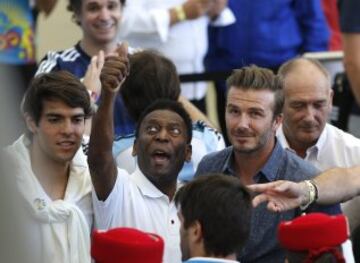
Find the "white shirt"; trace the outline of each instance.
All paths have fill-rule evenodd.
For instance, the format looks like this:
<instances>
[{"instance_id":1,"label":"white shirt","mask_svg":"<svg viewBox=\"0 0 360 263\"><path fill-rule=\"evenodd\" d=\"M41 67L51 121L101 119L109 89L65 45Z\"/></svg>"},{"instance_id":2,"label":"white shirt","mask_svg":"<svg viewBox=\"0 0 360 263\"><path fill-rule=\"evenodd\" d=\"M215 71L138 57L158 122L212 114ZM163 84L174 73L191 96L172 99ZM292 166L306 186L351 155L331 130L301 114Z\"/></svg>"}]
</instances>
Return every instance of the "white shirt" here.
<instances>
[{"instance_id":1,"label":"white shirt","mask_svg":"<svg viewBox=\"0 0 360 263\"><path fill-rule=\"evenodd\" d=\"M310 162L321 171L336 167L351 167L360 165L360 139L350 134L345 132L330 124L326 124L316 144L308 149L307 149L305 158L304 159ZM284 134L282 126L281 125L277 131L277 137L283 147L292 151Z\"/></svg>"},{"instance_id":2,"label":"white shirt","mask_svg":"<svg viewBox=\"0 0 360 263\"><path fill-rule=\"evenodd\" d=\"M26 136L22 135L18 140L6 148L6 152L10 158L10 162L15 161L12 176L16 176L17 186L23 201L24 211L23 221L25 228L24 238L33 259L37 262L48 262L61 263L65 262L78 263L83 263L90 262L90 231L92 224L92 217L93 213L91 199L91 181L86 159L80 148L71 163L70 171L65 193L64 199L60 200L53 200L48 196L35 175L32 170L29 149L30 141Z\"/></svg>"},{"instance_id":3,"label":"white shirt","mask_svg":"<svg viewBox=\"0 0 360 263\"><path fill-rule=\"evenodd\" d=\"M178 73L183 74L201 73L204 71L203 60L207 51L208 47L207 26L210 21L206 15L193 20L185 20L170 27L170 21L169 8L183 4L186 0L131 0L126 3L124 10L119 33L120 40L124 41L128 41L131 46L149 49L156 49L172 60L176 66ZM206 83L202 82L196 83L187 83L181 85L182 90L181 94L189 99L201 99L205 96L206 90ZM227 7L212 24L216 26L225 26L234 23L235 17Z\"/></svg>"},{"instance_id":4,"label":"white shirt","mask_svg":"<svg viewBox=\"0 0 360 263\"><path fill-rule=\"evenodd\" d=\"M159 190L143 175L141 171L137 168L131 176L128 172L122 169L118 169L118 173L116 182L108 198L104 201L99 201L93 189L93 203L95 215L95 223L97 228L102 229L107 229L117 227L130 227L139 229L143 231L155 233L163 237L165 243L164 258L165 263L181 263L180 238L180 222L177 214L177 210L173 201L169 201L169 198Z\"/></svg>"}]
</instances>

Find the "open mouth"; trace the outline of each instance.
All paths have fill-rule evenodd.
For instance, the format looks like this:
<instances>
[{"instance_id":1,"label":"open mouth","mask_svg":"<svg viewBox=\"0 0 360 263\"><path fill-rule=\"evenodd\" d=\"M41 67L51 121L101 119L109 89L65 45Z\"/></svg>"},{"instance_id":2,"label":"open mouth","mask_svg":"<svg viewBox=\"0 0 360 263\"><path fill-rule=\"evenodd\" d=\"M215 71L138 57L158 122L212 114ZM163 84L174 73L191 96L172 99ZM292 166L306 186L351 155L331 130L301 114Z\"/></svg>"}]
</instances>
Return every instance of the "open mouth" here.
<instances>
[{"instance_id":1,"label":"open mouth","mask_svg":"<svg viewBox=\"0 0 360 263\"><path fill-rule=\"evenodd\" d=\"M170 158L170 154L164 151L158 150L157 150L153 152L151 156L154 161L156 165L161 165L169 162Z\"/></svg>"}]
</instances>

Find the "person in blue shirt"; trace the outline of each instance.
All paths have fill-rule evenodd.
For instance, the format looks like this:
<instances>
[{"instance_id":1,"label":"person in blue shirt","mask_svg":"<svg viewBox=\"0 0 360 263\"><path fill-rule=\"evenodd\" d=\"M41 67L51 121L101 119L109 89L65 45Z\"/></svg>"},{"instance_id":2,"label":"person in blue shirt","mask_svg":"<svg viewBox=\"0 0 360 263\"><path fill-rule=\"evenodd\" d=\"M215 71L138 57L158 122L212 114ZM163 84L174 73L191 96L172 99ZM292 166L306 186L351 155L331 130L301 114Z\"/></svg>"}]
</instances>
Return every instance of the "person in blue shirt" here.
<instances>
[{"instance_id":1,"label":"person in blue shirt","mask_svg":"<svg viewBox=\"0 0 360 263\"><path fill-rule=\"evenodd\" d=\"M118 46L116 37L119 30L122 14L122 10L125 0L69 0L68 10L73 12L73 19L81 28L83 35L82 39L71 48L61 51L50 51L42 60L39 66L36 74L53 71L62 70L66 70L78 77L82 79L85 75L93 57L100 56L99 52L103 51L105 56L110 55L115 51ZM131 133L134 131L135 127L134 123L129 116L123 104L121 96L117 96L116 100L114 120L115 122L115 134L120 135ZM94 96L98 97L99 93Z\"/></svg>"},{"instance_id":2,"label":"person in blue shirt","mask_svg":"<svg viewBox=\"0 0 360 263\"><path fill-rule=\"evenodd\" d=\"M327 23L322 10L320 0L274 0L270 1L256 0L229 0L228 5L236 18L236 23L225 27L214 27L210 26L208 31L209 37L209 48L205 60L205 65L206 71L229 71L235 68L239 68L253 64L262 67L270 68L276 71L279 66L284 62L296 56L305 52L327 50L329 41L329 31ZM220 125L223 132L226 130L224 117L225 115L225 81L220 81L216 83L218 113Z\"/></svg>"},{"instance_id":3,"label":"person in blue shirt","mask_svg":"<svg viewBox=\"0 0 360 263\"><path fill-rule=\"evenodd\" d=\"M275 137L275 133L281 122L282 118L283 99L282 82L271 70L254 66L249 66L235 71L227 80L228 91L225 120L226 118L227 131L232 145L221 151L206 155L199 164L195 176L200 176L210 173L220 173L238 178L246 185L283 180L296 181L309 180L319 173L314 166L282 147ZM252 214L250 236L243 249L237 252L237 257L240 261L253 263L278 262L284 262L285 258L284 250L280 247L276 238L277 225L283 220L290 220L300 215L303 210L307 212L318 211L333 214L341 213L339 204L332 206L320 206L316 205L310 206L306 209L293 209L284 213L276 214L269 212L264 205L253 209Z\"/></svg>"}]
</instances>

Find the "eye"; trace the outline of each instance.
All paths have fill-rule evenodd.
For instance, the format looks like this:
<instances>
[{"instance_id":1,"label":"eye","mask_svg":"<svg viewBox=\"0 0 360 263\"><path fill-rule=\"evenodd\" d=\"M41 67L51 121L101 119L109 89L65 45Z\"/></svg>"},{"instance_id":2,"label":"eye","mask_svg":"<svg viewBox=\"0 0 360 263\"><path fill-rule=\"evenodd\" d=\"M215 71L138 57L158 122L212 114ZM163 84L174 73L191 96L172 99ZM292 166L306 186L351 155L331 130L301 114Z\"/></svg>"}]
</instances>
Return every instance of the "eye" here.
<instances>
[{"instance_id":1,"label":"eye","mask_svg":"<svg viewBox=\"0 0 360 263\"><path fill-rule=\"evenodd\" d=\"M157 127L153 125L149 125L151 126L147 126L146 131L150 134L156 134L154 133L158 132L158 127Z\"/></svg>"},{"instance_id":2,"label":"eye","mask_svg":"<svg viewBox=\"0 0 360 263\"><path fill-rule=\"evenodd\" d=\"M60 120L60 118L56 117L48 117L47 120L49 123L58 123Z\"/></svg>"},{"instance_id":3,"label":"eye","mask_svg":"<svg viewBox=\"0 0 360 263\"><path fill-rule=\"evenodd\" d=\"M235 108L228 108L227 111L229 113L235 115L239 114L239 110Z\"/></svg>"},{"instance_id":4,"label":"eye","mask_svg":"<svg viewBox=\"0 0 360 263\"><path fill-rule=\"evenodd\" d=\"M180 128L176 127L172 127L170 130L171 134L175 136L177 136L181 134L182 133Z\"/></svg>"},{"instance_id":5,"label":"eye","mask_svg":"<svg viewBox=\"0 0 360 263\"><path fill-rule=\"evenodd\" d=\"M108 5L108 9L110 10L114 10L118 8L119 5L118 2L110 2Z\"/></svg>"},{"instance_id":6,"label":"eye","mask_svg":"<svg viewBox=\"0 0 360 263\"><path fill-rule=\"evenodd\" d=\"M73 123L83 123L85 119L85 117L83 116L80 116L73 118L72 122L73 120Z\"/></svg>"},{"instance_id":7,"label":"eye","mask_svg":"<svg viewBox=\"0 0 360 263\"><path fill-rule=\"evenodd\" d=\"M91 4L87 6L86 10L90 12L96 12L99 8L99 6L95 4Z\"/></svg>"},{"instance_id":8,"label":"eye","mask_svg":"<svg viewBox=\"0 0 360 263\"><path fill-rule=\"evenodd\" d=\"M256 111L252 111L251 113L250 111L250 116L254 118L262 117L263 116L262 112Z\"/></svg>"},{"instance_id":9,"label":"eye","mask_svg":"<svg viewBox=\"0 0 360 263\"><path fill-rule=\"evenodd\" d=\"M322 102L318 102L314 103L314 108L316 109L320 109L326 106L326 102L324 101L320 101Z\"/></svg>"}]
</instances>

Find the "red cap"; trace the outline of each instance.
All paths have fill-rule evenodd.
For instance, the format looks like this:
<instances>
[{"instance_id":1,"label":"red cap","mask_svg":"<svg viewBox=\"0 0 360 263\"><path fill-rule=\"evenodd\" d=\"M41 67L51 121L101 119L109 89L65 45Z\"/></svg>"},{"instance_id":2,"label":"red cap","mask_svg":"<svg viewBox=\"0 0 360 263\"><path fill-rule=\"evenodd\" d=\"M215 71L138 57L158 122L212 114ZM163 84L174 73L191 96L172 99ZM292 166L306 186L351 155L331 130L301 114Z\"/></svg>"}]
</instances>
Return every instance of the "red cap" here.
<instances>
[{"instance_id":1,"label":"red cap","mask_svg":"<svg viewBox=\"0 0 360 263\"><path fill-rule=\"evenodd\" d=\"M344 242L348 239L348 226L346 217L342 215L332 216L321 213L311 213L306 215L298 217L291 221L287 221L281 222L278 228L278 238L281 245L288 250L297 251L304 251L318 249L326 247L336 247Z\"/></svg>"},{"instance_id":2,"label":"red cap","mask_svg":"<svg viewBox=\"0 0 360 263\"><path fill-rule=\"evenodd\" d=\"M116 228L106 231L101 231L95 230L92 237L91 254L94 260L99 263L139 263L147 262L150 263L161 263L164 249L164 241L160 236L150 233L146 233L136 229L130 228Z\"/></svg>"}]
</instances>

